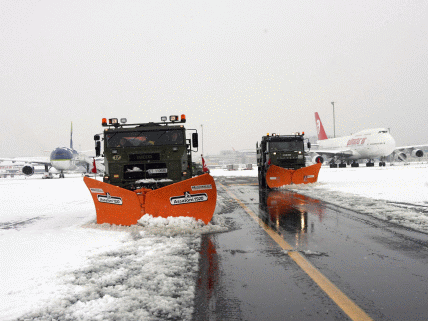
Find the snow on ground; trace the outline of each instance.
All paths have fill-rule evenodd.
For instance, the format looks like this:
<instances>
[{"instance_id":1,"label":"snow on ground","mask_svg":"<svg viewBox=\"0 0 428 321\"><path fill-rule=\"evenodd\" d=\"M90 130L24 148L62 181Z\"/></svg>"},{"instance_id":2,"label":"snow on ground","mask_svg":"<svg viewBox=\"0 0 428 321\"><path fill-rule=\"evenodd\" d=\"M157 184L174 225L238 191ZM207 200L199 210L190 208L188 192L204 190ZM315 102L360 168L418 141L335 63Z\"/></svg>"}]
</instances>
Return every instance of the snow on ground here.
<instances>
[{"instance_id":1,"label":"snow on ground","mask_svg":"<svg viewBox=\"0 0 428 321\"><path fill-rule=\"evenodd\" d=\"M0 211L0 252L2 263L0 267L0 320L113 320L128 319L151 320L180 319L187 320L191 318L200 246L200 234L228 230L217 215L208 227L187 218L153 218L146 214L135 227L126 227L95 224L95 210L91 196L80 175L69 175L64 179L41 180L37 175L29 178L20 177L0 179L0 192L2 204ZM412 164L407 166L367 167L339 169L322 168L317 183L304 185L292 185L285 188L347 208L423 231L428 233L428 164ZM211 170L211 175L233 177L246 176L257 177L257 169L235 171Z\"/></svg>"},{"instance_id":2,"label":"snow on ground","mask_svg":"<svg viewBox=\"0 0 428 321\"><path fill-rule=\"evenodd\" d=\"M406 165L398 163L393 166L380 167L340 168L332 169L328 167L322 167L317 183L304 185L293 185L285 188L348 209L349 209L426 233L428 232L428 164L416 163Z\"/></svg>"},{"instance_id":3,"label":"snow on ground","mask_svg":"<svg viewBox=\"0 0 428 321\"><path fill-rule=\"evenodd\" d=\"M251 177L257 177L258 175L257 167L253 166L253 170L236 170L230 171L223 169L216 169L210 170L210 174L214 177L220 176L227 177L244 177L242 176Z\"/></svg>"},{"instance_id":4,"label":"snow on ground","mask_svg":"<svg viewBox=\"0 0 428 321\"><path fill-rule=\"evenodd\" d=\"M41 180L40 176L0 179L0 192L2 203L0 214L0 251L2 263L0 267L0 320L124 320L137 319L142 320L190 320L193 308L194 289L197 275L200 241L200 234L228 230L216 216L208 227L190 218L153 218L148 215L143 216L139 225L128 227L95 224L95 210L91 196L80 175L69 175L64 179Z\"/></svg>"}]
</instances>

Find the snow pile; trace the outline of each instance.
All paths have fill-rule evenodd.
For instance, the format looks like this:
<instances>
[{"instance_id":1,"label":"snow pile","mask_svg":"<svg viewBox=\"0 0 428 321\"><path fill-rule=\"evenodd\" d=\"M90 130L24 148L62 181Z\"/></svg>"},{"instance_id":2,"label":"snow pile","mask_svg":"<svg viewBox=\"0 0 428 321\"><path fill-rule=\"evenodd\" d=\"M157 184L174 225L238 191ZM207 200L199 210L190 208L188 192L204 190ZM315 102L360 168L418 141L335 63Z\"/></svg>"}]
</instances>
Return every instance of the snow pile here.
<instances>
[{"instance_id":1,"label":"snow pile","mask_svg":"<svg viewBox=\"0 0 428 321\"><path fill-rule=\"evenodd\" d=\"M102 224L97 224L96 221L92 221L82 226L82 227L89 228L113 231L121 231L128 232L132 234L140 233L147 234L168 236L187 235L199 235L203 234L225 232L229 229L224 220L219 216L214 215L210 223L206 225L203 221L190 217L170 217L166 218L160 217L154 217L147 213L138 220L138 224L130 226L112 225L106 223Z\"/></svg>"},{"instance_id":2,"label":"snow pile","mask_svg":"<svg viewBox=\"0 0 428 321\"><path fill-rule=\"evenodd\" d=\"M212 220L209 224L205 225L205 223L192 217L170 217L166 218L158 217L154 217L150 214L146 214L138 221L139 225L143 226L145 231L152 234L172 235L191 234L202 234L224 232L228 230L228 228L223 220L218 216L214 216Z\"/></svg>"},{"instance_id":3,"label":"snow pile","mask_svg":"<svg viewBox=\"0 0 428 321\"><path fill-rule=\"evenodd\" d=\"M198 270L199 247L200 243L199 237L195 236L177 237L134 235L119 248L89 258L83 267L59 275L57 281L58 295L46 302L37 302L43 307L18 318L18 320L162 320L191 319L196 275Z\"/></svg>"},{"instance_id":4,"label":"snow pile","mask_svg":"<svg viewBox=\"0 0 428 321\"><path fill-rule=\"evenodd\" d=\"M384 168L354 168L338 169L322 168L317 183L302 185L291 185L283 188L345 208L408 227L419 231L428 232L428 164L415 164L405 166L388 166Z\"/></svg>"}]
</instances>

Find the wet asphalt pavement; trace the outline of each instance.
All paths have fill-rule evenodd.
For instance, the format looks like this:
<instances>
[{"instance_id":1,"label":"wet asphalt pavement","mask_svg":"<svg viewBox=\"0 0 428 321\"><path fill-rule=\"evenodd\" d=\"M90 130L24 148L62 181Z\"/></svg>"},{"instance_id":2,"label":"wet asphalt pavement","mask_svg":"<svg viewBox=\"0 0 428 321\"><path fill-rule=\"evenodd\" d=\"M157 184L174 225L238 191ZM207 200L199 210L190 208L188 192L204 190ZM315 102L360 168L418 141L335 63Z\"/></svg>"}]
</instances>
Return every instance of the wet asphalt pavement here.
<instances>
[{"instance_id":1,"label":"wet asphalt pavement","mask_svg":"<svg viewBox=\"0 0 428 321\"><path fill-rule=\"evenodd\" d=\"M196 292L193 320L351 320L354 316L348 316L292 259L226 191L222 185L235 196L293 247L293 251L298 251L350 299L374 320L428 320L428 235L416 232L303 196L283 190L275 191L258 191L257 178L243 177L218 177L217 183L220 214L230 227L229 232L205 235L202 242L200 269Z\"/></svg>"}]
</instances>

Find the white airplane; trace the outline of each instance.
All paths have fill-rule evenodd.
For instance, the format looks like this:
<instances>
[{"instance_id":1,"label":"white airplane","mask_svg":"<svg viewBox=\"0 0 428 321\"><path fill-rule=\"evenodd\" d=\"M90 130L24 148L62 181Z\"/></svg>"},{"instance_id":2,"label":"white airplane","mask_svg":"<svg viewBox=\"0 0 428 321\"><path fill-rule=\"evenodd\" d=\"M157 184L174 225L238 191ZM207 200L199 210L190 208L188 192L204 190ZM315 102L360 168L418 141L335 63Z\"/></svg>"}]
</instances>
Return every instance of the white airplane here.
<instances>
[{"instance_id":1,"label":"white airplane","mask_svg":"<svg viewBox=\"0 0 428 321\"><path fill-rule=\"evenodd\" d=\"M45 166L45 172L42 178L52 178L53 176L50 170L52 168L59 172L59 177L64 179L64 171L79 171L79 168L84 167L88 174L92 167L93 161L89 157L80 154L75 150L73 149L72 132L72 123L71 126L70 148L66 147L57 147L51 152L49 161L45 161L33 159L15 158L12 159L0 158L0 161L25 162L22 168L22 173L27 176L30 176L34 174L34 165L41 165Z\"/></svg>"},{"instance_id":2,"label":"white airplane","mask_svg":"<svg viewBox=\"0 0 428 321\"><path fill-rule=\"evenodd\" d=\"M421 148L427 148L428 145L421 145L397 147L394 139L386 128L377 128L364 130L350 136L346 136L337 138L328 138L326 134L318 113L316 111L315 116L318 139L317 144L311 144L320 148L313 151L309 151L308 153L313 163L323 163L325 158L330 159L330 167L346 167L347 164L351 164L352 167L358 167L359 163L355 160L364 159L368 159L366 166L374 166L374 159L380 158L379 166L386 166L385 161L386 157L392 155L397 156L399 160L403 161L407 159L407 153L414 157L422 157L424 154ZM335 163L340 160L339 164Z\"/></svg>"}]
</instances>

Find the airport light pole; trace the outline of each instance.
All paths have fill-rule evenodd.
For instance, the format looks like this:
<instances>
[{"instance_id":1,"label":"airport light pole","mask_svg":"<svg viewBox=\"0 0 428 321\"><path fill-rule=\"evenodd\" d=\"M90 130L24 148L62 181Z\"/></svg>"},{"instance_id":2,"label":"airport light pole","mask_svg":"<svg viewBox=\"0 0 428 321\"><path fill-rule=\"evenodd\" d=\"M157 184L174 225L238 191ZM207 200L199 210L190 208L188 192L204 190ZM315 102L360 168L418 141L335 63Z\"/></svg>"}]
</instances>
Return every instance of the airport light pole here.
<instances>
[{"instance_id":1,"label":"airport light pole","mask_svg":"<svg viewBox=\"0 0 428 321\"><path fill-rule=\"evenodd\" d=\"M335 132L335 113L334 106L334 102L331 102L331 103L333 106L333 119L334 133L334 139L336 137Z\"/></svg>"}]
</instances>

